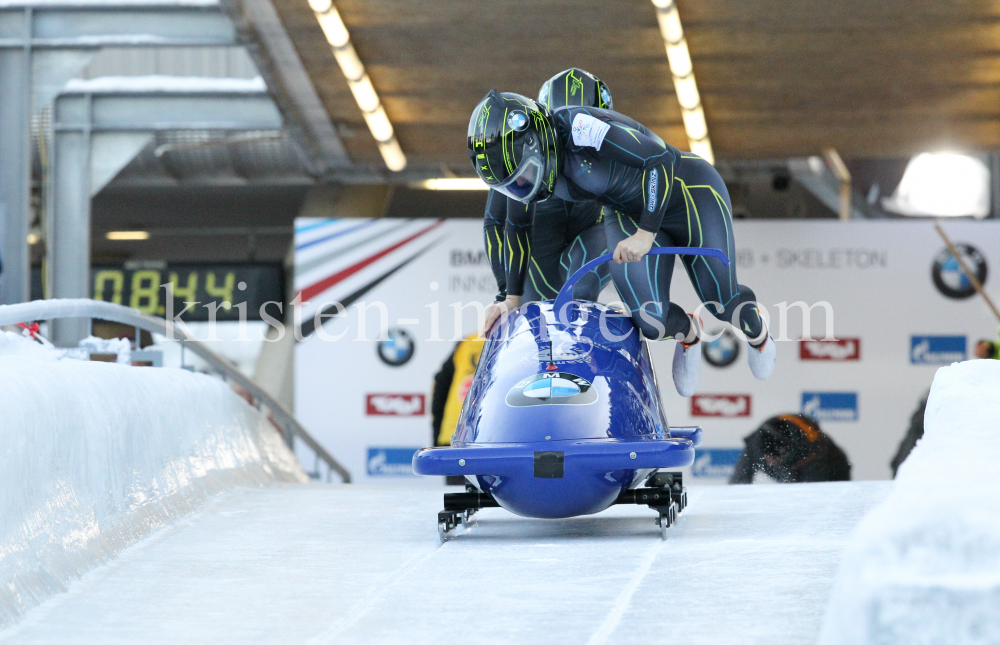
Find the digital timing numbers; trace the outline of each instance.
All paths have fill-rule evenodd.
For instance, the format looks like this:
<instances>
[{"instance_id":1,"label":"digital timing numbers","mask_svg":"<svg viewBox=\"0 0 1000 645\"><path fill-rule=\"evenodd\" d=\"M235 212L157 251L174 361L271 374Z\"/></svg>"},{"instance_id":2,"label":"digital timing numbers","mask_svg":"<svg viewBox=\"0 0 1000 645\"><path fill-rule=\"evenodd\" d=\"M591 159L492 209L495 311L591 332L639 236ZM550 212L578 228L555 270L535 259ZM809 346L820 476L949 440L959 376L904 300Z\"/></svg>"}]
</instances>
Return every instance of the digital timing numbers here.
<instances>
[{"instance_id":1,"label":"digital timing numbers","mask_svg":"<svg viewBox=\"0 0 1000 645\"><path fill-rule=\"evenodd\" d=\"M171 314L175 316L187 308L180 316L182 320L208 320L213 309L217 320L235 320L240 317L236 305L246 302L246 318L253 320L260 320L259 308L267 301L283 301L282 272L280 265L168 265L166 269L131 269L105 266L93 268L93 299L126 305L148 314L163 316L168 313L168 305L172 305ZM167 284L171 287L173 302L169 304ZM242 282L245 288L238 288Z\"/></svg>"}]
</instances>

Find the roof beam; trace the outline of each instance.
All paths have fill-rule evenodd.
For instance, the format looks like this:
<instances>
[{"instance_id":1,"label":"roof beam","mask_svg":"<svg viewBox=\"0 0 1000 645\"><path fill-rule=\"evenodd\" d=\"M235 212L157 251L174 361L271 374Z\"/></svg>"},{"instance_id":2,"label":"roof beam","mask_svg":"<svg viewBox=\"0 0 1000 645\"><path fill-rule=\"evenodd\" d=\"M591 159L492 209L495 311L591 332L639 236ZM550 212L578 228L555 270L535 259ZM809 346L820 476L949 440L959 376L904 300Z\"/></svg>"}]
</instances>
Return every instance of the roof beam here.
<instances>
[{"instance_id":1,"label":"roof beam","mask_svg":"<svg viewBox=\"0 0 1000 645\"><path fill-rule=\"evenodd\" d=\"M341 139L307 72L291 40L270 0L222 0L222 8L230 17L263 77L274 93L277 104L287 118L289 131L305 158L312 175L323 175L333 170L350 166L351 162Z\"/></svg>"},{"instance_id":2,"label":"roof beam","mask_svg":"<svg viewBox=\"0 0 1000 645\"><path fill-rule=\"evenodd\" d=\"M139 4L126 2L99 4L65 4L9 3L0 3L0 47L29 47L33 49L58 48L91 49L110 46L229 46L237 44L236 29L215 3L191 4Z\"/></svg>"}]
</instances>

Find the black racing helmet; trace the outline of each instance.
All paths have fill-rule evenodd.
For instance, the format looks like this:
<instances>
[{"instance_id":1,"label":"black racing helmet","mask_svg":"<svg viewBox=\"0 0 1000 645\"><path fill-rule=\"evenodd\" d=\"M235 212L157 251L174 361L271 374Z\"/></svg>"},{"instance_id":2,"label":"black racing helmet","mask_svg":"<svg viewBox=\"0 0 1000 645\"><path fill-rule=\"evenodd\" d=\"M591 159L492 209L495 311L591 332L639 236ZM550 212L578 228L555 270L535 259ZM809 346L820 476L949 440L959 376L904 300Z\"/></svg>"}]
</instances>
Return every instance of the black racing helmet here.
<instances>
[{"instance_id":1,"label":"black racing helmet","mask_svg":"<svg viewBox=\"0 0 1000 645\"><path fill-rule=\"evenodd\" d=\"M550 110L565 106L578 106L613 109L613 104L610 91L606 84L591 73L578 68L570 68L552 77L542 85L538 95L538 102Z\"/></svg>"},{"instance_id":2,"label":"black racing helmet","mask_svg":"<svg viewBox=\"0 0 1000 645\"><path fill-rule=\"evenodd\" d=\"M790 454L796 459L801 458L801 453L807 452L811 450L808 445L816 442L821 437L821 431L816 421L810 417L798 414L783 414L767 419L760 427L761 435L761 447L764 454L771 456L779 456Z\"/></svg>"},{"instance_id":3,"label":"black racing helmet","mask_svg":"<svg viewBox=\"0 0 1000 645\"><path fill-rule=\"evenodd\" d=\"M490 187L516 200L526 203L547 199L554 188L558 170L558 149L555 132L547 109L528 98L514 93L501 93L494 89L477 105L471 116L468 131L468 150L477 173Z\"/></svg>"}]
</instances>

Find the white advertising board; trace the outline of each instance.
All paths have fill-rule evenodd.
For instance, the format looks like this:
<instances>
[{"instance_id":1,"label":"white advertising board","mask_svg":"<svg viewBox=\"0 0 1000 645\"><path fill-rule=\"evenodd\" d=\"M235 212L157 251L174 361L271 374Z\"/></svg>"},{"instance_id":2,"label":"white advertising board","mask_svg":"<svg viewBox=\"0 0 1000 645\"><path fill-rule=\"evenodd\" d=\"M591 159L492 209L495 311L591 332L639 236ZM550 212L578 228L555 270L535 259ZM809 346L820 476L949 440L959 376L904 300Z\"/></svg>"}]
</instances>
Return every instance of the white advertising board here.
<instances>
[{"instance_id":1,"label":"white advertising board","mask_svg":"<svg viewBox=\"0 0 1000 645\"><path fill-rule=\"evenodd\" d=\"M686 400L675 393L670 376L673 340L650 345L671 425L702 425L705 439L691 474L693 483L724 483L745 436L771 415L794 412L810 413L851 459L854 479L888 479L890 461L938 366L970 357L976 339L996 339L997 322L978 296L954 298L971 290L930 223L907 221L735 221L739 282L753 288L768 315L777 345L777 365L769 382L755 381L746 365L746 345L739 341L736 361L721 367L704 361L698 393ZM476 330L476 303L491 303L497 289L482 247L482 223L475 220L355 220L298 220L296 228L296 291L300 292L303 339L296 349L296 414L306 427L351 470L356 482L416 483L408 468L413 450L431 444L430 393L433 377L462 335ZM986 269L986 289L996 296L995 272L1000 270L1000 222L948 222L945 227L973 265ZM672 283L671 299L691 311L700 303L679 264ZM834 335L835 342L802 342L804 310L797 302L811 306L808 329L815 340ZM723 339L709 349L715 363L732 359ZM327 318L315 332L315 312L337 313L335 301L347 305L342 316ZM707 332L718 332L725 326L703 313ZM601 299L614 300L610 288Z\"/></svg>"}]
</instances>

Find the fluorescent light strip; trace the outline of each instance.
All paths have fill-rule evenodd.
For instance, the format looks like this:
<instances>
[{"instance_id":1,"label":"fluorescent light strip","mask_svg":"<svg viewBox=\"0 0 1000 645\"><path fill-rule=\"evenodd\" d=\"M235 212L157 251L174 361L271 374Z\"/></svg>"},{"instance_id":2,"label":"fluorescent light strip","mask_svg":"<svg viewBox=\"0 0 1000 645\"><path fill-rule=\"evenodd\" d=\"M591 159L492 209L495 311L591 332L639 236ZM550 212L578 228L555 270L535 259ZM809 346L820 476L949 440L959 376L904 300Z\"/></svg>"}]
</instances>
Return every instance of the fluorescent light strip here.
<instances>
[{"instance_id":1,"label":"fluorescent light strip","mask_svg":"<svg viewBox=\"0 0 1000 645\"><path fill-rule=\"evenodd\" d=\"M406 157L394 135L394 131L362 62L350 42L350 36L332 0L308 0L329 43L369 128L377 144L386 166L393 171L401 171L407 166Z\"/></svg>"},{"instance_id":2,"label":"fluorescent light strip","mask_svg":"<svg viewBox=\"0 0 1000 645\"><path fill-rule=\"evenodd\" d=\"M489 186L479 178L433 178L411 184L411 187L432 190L489 190Z\"/></svg>"},{"instance_id":3,"label":"fluorescent light strip","mask_svg":"<svg viewBox=\"0 0 1000 645\"><path fill-rule=\"evenodd\" d=\"M691 151L714 164L714 155L700 98L689 52L675 0L652 0L657 12L657 16L667 55Z\"/></svg>"},{"instance_id":4,"label":"fluorescent light strip","mask_svg":"<svg viewBox=\"0 0 1000 645\"><path fill-rule=\"evenodd\" d=\"M120 241L136 241L147 240L151 237L148 231L111 231L106 233L105 237L109 240Z\"/></svg>"}]
</instances>

